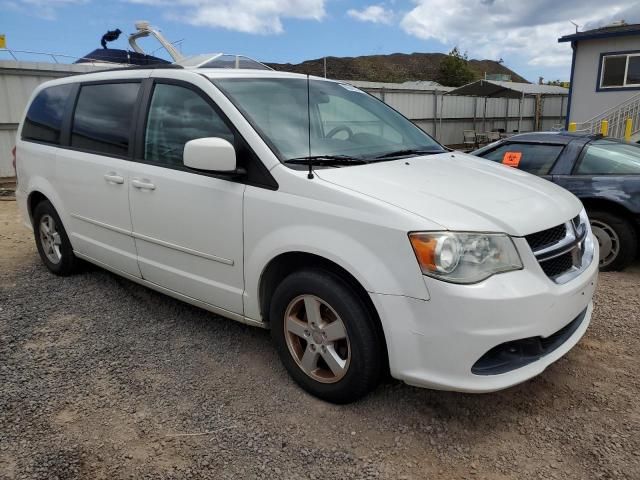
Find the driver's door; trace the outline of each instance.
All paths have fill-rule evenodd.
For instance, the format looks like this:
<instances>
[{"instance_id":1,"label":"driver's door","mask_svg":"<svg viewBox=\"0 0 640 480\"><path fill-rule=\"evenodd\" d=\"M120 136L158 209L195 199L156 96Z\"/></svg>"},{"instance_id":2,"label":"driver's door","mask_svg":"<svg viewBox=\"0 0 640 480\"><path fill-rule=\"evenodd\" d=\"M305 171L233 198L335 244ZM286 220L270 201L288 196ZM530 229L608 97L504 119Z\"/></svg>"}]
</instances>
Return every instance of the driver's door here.
<instances>
[{"instance_id":1,"label":"driver's door","mask_svg":"<svg viewBox=\"0 0 640 480\"><path fill-rule=\"evenodd\" d=\"M138 162L133 164L130 171L130 201L133 229L140 270L144 279L165 288L238 314L242 314L243 262L242 210L245 185L185 168L182 161L184 144L191 139L210 137L222 137L234 144L234 133L208 96L189 84L156 80L151 92L147 117L143 127L144 140L140 149Z\"/></svg>"}]
</instances>

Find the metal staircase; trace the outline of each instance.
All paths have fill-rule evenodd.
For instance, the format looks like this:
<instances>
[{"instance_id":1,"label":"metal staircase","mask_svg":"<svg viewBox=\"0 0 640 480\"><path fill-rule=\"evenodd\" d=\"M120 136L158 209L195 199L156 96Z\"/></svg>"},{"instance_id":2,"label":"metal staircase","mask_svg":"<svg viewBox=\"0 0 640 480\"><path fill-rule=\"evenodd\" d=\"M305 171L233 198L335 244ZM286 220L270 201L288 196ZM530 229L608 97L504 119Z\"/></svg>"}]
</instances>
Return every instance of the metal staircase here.
<instances>
[{"instance_id":1,"label":"metal staircase","mask_svg":"<svg viewBox=\"0 0 640 480\"><path fill-rule=\"evenodd\" d=\"M625 133L626 119L632 119L632 138L640 134L640 93L607 110L587 121L588 122L578 123L576 127L576 131L595 133L599 133L601 130L602 121L606 120L608 123L608 136L620 139L624 138Z\"/></svg>"}]
</instances>

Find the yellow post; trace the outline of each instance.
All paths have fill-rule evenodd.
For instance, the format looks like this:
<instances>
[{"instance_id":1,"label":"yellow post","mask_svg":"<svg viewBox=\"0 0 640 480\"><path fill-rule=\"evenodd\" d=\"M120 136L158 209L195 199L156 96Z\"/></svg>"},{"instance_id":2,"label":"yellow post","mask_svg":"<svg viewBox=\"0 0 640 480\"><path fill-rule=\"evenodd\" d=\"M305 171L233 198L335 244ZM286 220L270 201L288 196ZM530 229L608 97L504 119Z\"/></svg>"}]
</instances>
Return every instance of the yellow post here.
<instances>
[{"instance_id":1,"label":"yellow post","mask_svg":"<svg viewBox=\"0 0 640 480\"><path fill-rule=\"evenodd\" d=\"M569 122L568 131L571 132L575 132L577 128L577 126L576 122L571 122L570 124Z\"/></svg>"},{"instance_id":2,"label":"yellow post","mask_svg":"<svg viewBox=\"0 0 640 480\"><path fill-rule=\"evenodd\" d=\"M625 122L625 132L624 137L625 141L630 142L631 138L632 130L632 119L628 118Z\"/></svg>"},{"instance_id":3,"label":"yellow post","mask_svg":"<svg viewBox=\"0 0 640 480\"><path fill-rule=\"evenodd\" d=\"M602 120L601 125L601 132L600 132L603 136L607 136L608 134L608 121L606 120Z\"/></svg>"}]
</instances>

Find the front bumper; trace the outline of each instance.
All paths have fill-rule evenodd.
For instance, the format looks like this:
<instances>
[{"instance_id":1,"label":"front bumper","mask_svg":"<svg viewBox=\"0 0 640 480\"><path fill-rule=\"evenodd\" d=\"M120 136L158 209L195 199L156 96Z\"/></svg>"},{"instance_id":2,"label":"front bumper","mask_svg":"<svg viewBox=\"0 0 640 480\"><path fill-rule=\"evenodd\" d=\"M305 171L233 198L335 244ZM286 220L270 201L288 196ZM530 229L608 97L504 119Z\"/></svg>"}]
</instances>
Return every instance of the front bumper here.
<instances>
[{"instance_id":1,"label":"front bumper","mask_svg":"<svg viewBox=\"0 0 640 480\"><path fill-rule=\"evenodd\" d=\"M549 365L568 352L581 338L589 325L593 309L592 299L597 283L598 253L596 248L592 262L578 277L563 285L556 284L543 274L535 262L526 266L523 270L496 275L476 285L456 285L425 277L430 294L428 301L399 296L370 294L382 320L388 349L391 375L411 385L429 388L478 393L496 391L525 381L539 374ZM504 343L535 337L550 339L578 317L582 318L555 348L541 354L538 358L503 373L487 374L472 374L473 365L492 349Z\"/></svg>"}]
</instances>

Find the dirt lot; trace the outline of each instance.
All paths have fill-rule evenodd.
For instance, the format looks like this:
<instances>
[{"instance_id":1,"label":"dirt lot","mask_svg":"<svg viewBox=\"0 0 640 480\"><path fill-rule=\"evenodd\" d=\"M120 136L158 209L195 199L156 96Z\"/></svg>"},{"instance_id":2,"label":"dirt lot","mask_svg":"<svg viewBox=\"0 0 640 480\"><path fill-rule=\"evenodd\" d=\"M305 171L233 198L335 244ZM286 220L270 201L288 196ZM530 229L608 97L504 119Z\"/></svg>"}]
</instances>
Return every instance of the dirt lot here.
<instances>
[{"instance_id":1,"label":"dirt lot","mask_svg":"<svg viewBox=\"0 0 640 480\"><path fill-rule=\"evenodd\" d=\"M31 234L19 224L15 202L0 201L0 478L105 478L485 478L508 479L549 478L640 478L640 267L624 273L601 274L593 325L577 347L538 378L507 391L481 396L422 390L389 381L360 403L344 406L328 405L305 394L290 381L270 344L268 332L235 323L180 303L96 268L71 278L58 278L48 273L38 259Z\"/></svg>"}]
</instances>

